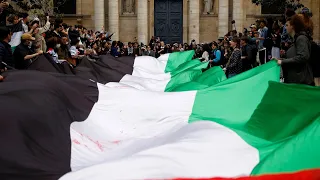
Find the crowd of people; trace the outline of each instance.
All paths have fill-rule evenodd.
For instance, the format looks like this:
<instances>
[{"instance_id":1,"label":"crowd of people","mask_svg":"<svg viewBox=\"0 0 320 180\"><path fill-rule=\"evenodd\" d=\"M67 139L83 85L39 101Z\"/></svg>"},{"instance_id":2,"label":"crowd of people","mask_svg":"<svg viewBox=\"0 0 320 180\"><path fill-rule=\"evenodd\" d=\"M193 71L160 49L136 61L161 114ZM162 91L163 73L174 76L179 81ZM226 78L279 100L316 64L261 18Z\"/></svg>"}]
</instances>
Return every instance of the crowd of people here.
<instances>
[{"instance_id":1,"label":"crowd of people","mask_svg":"<svg viewBox=\"0 0 320 180\"><path fill-rule=\"evenodd\" d=\"M73 67L77 66L84 56L91 58L97 58L101 55L110 54L115 57L126 56L152 56L157 58L163 54L191 50L196 52L194 58L209 62L209 68L213 66L222 66L226 72L227 77L230 78L267 62L272 59L276 60L278 64L282 66L282 76L285 83L294 83L320 86L319 78L320 74L317 50L319 46L314 43L312 38L313 34L313 25L311 19L309 9L305 8L298 14L291 10L287 10L283 19L277 20L272 19L260 20L250 26L250 30L245 29L240 33L234 30L229 32L223 37L209 43L197 43L194 39L189 43L165 43L158 37L152 37L147 45L137 42L137 38L133 38L132 42L125 43L118 41L111 41L112 35L103 30L94 32L80 25L69 26L60 19L56 19L52 22L48 16L46 22L41 27L39 18L35 17L31 18L25 13L20 15L12 14L7 18L8 24L0 26L0 68L1 72L10 69L26 69L33 61L38 56L44 53L49 53L56 64L66 60ZM7 6L2 4L0 9L2 10Z\"/></svg>"}]
</instances>

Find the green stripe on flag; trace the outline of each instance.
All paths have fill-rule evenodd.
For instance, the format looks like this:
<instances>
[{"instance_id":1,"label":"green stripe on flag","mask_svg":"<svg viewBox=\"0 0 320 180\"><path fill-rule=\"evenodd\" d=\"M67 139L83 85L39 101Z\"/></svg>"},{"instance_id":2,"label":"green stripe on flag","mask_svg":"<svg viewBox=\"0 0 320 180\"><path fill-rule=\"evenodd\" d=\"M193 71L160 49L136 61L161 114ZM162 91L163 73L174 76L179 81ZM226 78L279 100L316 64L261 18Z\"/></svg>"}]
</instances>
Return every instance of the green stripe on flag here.
<instances>
[{"instance_id":1,"label":"green stripe on flag","mask_svg":"<svg viewBox=\"0 0 320 180\"><path fill-rule=\"evenodd\" d=\"M188 71L180 73L173 77L171 79L167 85L165 91L166 92L173 92L175 88L180 86L180 85L191 81L202 74L202 71L200 70L188 70Z\"/></svg>"},{"instance_id":2,"label":"green stripe on flag","mask_svg":"<svg viewBox=\"0 0 320 180\"><path fill-rule=\"evenodd\" d=\"M217 66L215 67L213 67L204 72L193 80L189 82L185 83L175 87L174 89L171 89L171 91L178 92L194 90L199 90L204 89L219 83L227 79L225 74L221 67Z\"/></svg>"},{"instance_id":3,"label":"green stripe on flag","mask_svg":"<svg viewBox=\"0 0 320 180\"><path fill-rule=\"evenodd\" d=\"M226 80L227 78L224 71L223 71L221 67L217 66L215 66L206 71L200 76L195 80L195 81L208 86L212 86L217 84L221 82Z\"/></svg>"},{"instance_id":4,"label":"green stripe on flag","mask_svg":"<svg viewBox=\"0 0 320 180\"><path fill-rule=\"evenodd\" d=\"M268 87L268 81L279 81L280 77L280 68L274 60L266 64L221 82L209 88L198 91L194 104L192 113L189 119L189 122L204 120L214 121L220 124L230 127L241 127L243 128L257 107Z\"/></svg>"},{"instance_id":5,"label":"green stripe on flag","mask_svg":"<svg viewBox=\"0 0 320 180\"><path fill-rule=\"evenodd\" d=\"M267 141L270 141L270 145L263 148L259 148L260 155L262 160L255 168L252 173L255 175L270 173L278 173L299 171L309 169L320 168L320 90L319 88L300 85L289 85L269 82L271 83L264 97L256 110L246 125L244 131L249 134ZM250 144L254 145L258 142L252 141L248 138L243 138Z\"/></svg>"},{"instance_id":6,"label":"green stripe on flag","mask_svg":"<svg viewBox=\"0 0 320 180\"><path fill-rule=\"evenodd\" d=\"M173 91L174 89L182 84L187 83L193 80L202 74L202 69L206 68L208 66L208 62L204 63L199 60L191 60L179 66L177 69L170 73L172 77L171 78L171 79L167 85L165 91L168 92Z\"/></svg>"},{"instance_id":7,"label":"green stripe on flag","mask_svg":"<svg viewBox=\"0 0 320 180\"><path fill-rule=\"evenodd\" d=\"M270 82L270 85L261 102L248 122L246 123L245 130L254 135L261 138L274 142L290 137L294 135L302 130L313 122L320 114L320 93L319 88L314 88L306 86L296 85L284 85Z\"/></svg>"},{"instance_id":8,"label":"green stripe on flag","mask_svg":"<svg viewBox=\"0 0 320 180\"><path fill-rule=\"evenodd\" d=\"M320 116L318 119L314 120L313 123L308 126L303 130L296 135L286 140L277 148L272 152L258 164L252 172L253 175L267 174L274 173L282 173L293 172L311 169L316 169L320 168Z\"/></svg>"},{"instance_id":9,"label":"green stripe on flag","mask_svg":"<svg viewBox=\"0 0 320 180\"><path fill-rule=\"evenodd\" d=\"M192 50L188 51L178 52L175 52L170 54L169 57L165 70L165 73L171 72L177 69L178 67L186 62L191 61L193 56L196 53Z\"/></svg>"},{"instance_id":10,"label":"green stripe on flag","mask_svg":"<svg viewBox=\"0 0 320 180\"><path fill-rule=\"evenodd\" d=\"M193 59L195 60L188 61L182 64L174 70L170 72L171 76L174 76L182 72L184 72L191 69L199 69L201 70L207 67L208 66L208 62L201 62L201 61L197 59Z\"/></svg>"},{"instance_id":11,"label":"green stripe on flag","mask_svg":"<svg viewBox=\"0 0 320 180\"><path fill-rule=\"evenodd\" d=\"M178 86L171 90L171 91L176 92L180 92L194 90L198 90L208 88L208 86L200 83L199 82L191 81L192 82L185 83Z\"/></svg>"}]
</instances>

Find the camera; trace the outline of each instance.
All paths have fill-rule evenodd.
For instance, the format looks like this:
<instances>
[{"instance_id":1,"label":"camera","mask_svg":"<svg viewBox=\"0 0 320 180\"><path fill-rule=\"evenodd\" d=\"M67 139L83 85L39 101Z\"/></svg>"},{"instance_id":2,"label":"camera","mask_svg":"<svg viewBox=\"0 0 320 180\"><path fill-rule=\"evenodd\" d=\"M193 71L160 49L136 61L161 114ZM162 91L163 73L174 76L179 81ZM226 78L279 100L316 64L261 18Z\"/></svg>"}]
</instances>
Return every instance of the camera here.
<instances>
[{"instance_id":1,"label":"camera","mask_svg":"<svg viewBox=\"0 0 320 180\"><path fill-rule=\"evenodd\" d=\"M244 34L247 34L248 33L248 29L246 28L244 28L243 31Z\"/></svg>"}]
</instances>

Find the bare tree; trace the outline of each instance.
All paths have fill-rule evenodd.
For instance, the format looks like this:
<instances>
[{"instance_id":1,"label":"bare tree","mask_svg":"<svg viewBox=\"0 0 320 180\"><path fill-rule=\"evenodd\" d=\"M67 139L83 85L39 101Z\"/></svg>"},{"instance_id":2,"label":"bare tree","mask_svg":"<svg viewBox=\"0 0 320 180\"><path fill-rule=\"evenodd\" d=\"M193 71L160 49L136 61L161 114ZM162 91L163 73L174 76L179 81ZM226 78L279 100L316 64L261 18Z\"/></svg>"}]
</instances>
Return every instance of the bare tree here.
<instances>
[{"instance_id":1,"label":"bare tree","mask_svg":"<svg viewBox=\"0 0 320 180\"><path fill-rule=\"evenodd\" d=\"M252 0L252 4L253 3L257 5L266 5L268 6L275 5L280 9L284 9L289 8L295 10L305 7L304 6L300 1L301 0Z\"/></svg>"},{"instance_id":2,"label":"bare tree","mask_svg":"<svg viewBox=\"0 0 320 180\"><path fill-rule=\"evenodd\" d=\"M21 13L27 13L31 15L44 16L47 14L50 16L54 16L55 14L59 14L59 7L60 7L68 0L23 0L14 2L11 3L15 11Z\"/></svg>"}]
</instances>

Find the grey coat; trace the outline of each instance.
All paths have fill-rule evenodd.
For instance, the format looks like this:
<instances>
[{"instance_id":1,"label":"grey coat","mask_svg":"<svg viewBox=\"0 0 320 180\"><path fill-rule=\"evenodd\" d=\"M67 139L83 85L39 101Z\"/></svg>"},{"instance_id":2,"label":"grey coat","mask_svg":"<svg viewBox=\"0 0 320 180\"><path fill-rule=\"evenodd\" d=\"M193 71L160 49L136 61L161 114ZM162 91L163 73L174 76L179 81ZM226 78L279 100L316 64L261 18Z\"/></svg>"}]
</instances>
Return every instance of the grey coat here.
<instances>
[{"instance_id":1,"label":"grey coat","mask_svg":"<svg viewBox=\"0 0 320 180\"><path fill-rule=\"evenodd\" d=\"M307 34L303 32L298 35L295 36L295 38L294 42L291 47L290 47L286 53L286 58L282 60L282 62L283 74L285 83L306 84L311 85L314 81L313 76L312 69L310 65L311 49L311 44L310 39L305 35Z\"/></svg>"}]
</instances>

